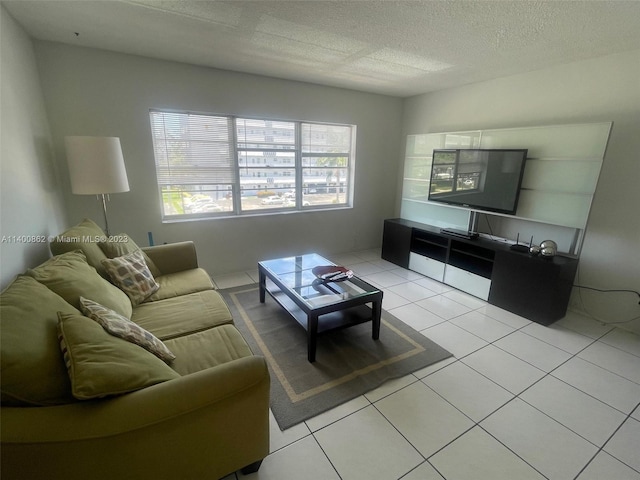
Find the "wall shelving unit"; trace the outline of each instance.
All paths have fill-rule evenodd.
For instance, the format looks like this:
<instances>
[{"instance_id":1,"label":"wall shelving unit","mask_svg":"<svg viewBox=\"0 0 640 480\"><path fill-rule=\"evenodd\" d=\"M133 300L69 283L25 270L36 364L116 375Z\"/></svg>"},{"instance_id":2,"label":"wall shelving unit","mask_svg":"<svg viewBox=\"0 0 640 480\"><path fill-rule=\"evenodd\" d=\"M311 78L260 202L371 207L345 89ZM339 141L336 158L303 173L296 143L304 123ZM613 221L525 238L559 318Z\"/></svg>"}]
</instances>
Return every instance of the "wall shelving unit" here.
<instances>
[{"instance_id":1,"label":"wall shelving unit","mask_svg":"<svg viewBox=\"0 0 640 480\"><path fill-rule=\"evenodd\" d=\"M468 209L432 203L427 201L433 150L441 148L525 148L529 149L517 212L513 216L494 213L483 213L491 223L493 232L498 237L514 239L519 232L520 238L555 239L562 252L579 256L591 206L612 125L611 121L599 123L546 126L408 135L406 145L401 213L401 218L438 226L465 229L469 226L471 213Z\"/></svg>"},{"instance_id":2,"label":"wall shelving unit","mask_svg":"<svg viewBox=\"0 0 640 480\"><path fill-rule=\"evenodd\" d=\"M383 258L488 301L488 302L529 319L546 325L563 317L566 312L591 207L612 126L610 122L407 135L400 219L385 220L382 254ZM473 211L465 208L432 203L428 199L433 150L446 148L528 148L528 155L516 215ZM550 259L511 250L510 245L518 237L528 243L532 237L535 244L547 239L557 241L560 254ZM441 228L476 229L484 233L477 239L471 240L453 237L441 232ZM483 229L480 225L480 216L486 221Z\"/></svg>"}]
</instances>

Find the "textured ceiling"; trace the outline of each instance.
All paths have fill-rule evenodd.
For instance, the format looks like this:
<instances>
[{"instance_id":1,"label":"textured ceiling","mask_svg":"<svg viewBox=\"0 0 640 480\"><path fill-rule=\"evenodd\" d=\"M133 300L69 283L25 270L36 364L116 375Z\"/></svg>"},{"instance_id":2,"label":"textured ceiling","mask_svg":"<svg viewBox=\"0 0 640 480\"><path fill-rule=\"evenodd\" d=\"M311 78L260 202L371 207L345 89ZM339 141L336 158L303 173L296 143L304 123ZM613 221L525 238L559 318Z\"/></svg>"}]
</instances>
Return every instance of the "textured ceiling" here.
<instances>
[{"instance_id":1,"label":"textured ceiling","mask_svg":"<svg viewBox=\"0 0 640 480\"><path fill-rule=\"evenodd\" d=\"M640 1L535 1L531 0L511 1L313 1L161 1L151 0L59 1L14 0L1 2L14 18L35 38L232 70L405 97L426 92L534 70L546 67L640 48Z\"/></svg>"}]
</instances>

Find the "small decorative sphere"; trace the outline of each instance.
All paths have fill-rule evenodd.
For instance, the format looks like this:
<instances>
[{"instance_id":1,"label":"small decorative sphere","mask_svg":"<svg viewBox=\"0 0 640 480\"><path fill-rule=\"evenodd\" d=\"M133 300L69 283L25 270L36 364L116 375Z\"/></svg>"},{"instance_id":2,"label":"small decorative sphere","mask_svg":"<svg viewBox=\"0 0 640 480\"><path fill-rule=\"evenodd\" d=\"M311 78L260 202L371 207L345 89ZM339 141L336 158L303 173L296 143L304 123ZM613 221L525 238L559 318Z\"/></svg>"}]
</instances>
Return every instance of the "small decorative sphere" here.
<instances>
[{"instance_id":1,"label":"small decorative sphere","mask_svg":"<svg viewBox=\"0 0 640 480\"><path fill-rule=\"evenodd\" d=\"M547 257L547 258L555 256L557 253L557 245L555 241L551 240L546 240L540 243L540 253L543 257Z\"/></svg>"},{"instance_id":2,"label":"small decorative sphere","mask_svg":"<svg viewBox=\"0 0 640 480\"><path fill-rule=\"evenodd\" d=\"M536 255L540 254L540 247L536 245L532 245L529 250L529 253L532 255Z\"/></svg>"},{"instance_id":3,"label":"small decorative sphere","mask_svg":"<svg viewBox=\"0 0 640 480\"><path fill-rule=\"evenodd\" d=\"M555 256L557 252L555 248L549 247L545 247L540 249L540 254L544 257L551 257Z\"/></svg>"}]
</instances>

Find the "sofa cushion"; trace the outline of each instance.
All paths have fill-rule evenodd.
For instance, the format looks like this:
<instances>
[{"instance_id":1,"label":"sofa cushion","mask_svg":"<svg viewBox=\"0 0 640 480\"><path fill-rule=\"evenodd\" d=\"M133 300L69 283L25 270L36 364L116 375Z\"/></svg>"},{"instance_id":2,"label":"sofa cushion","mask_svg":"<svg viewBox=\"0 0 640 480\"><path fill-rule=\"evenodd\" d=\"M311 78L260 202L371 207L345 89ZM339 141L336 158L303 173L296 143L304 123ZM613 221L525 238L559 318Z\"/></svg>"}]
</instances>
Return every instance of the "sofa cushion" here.
<instances>
[{"instance_id":1,"label":"sofa cushion","mask_svg":"<svg viewBox=\"0 0 640 480\"><path fill-rule=\"evenodd\" d=\"M85 219L77 225L56 236L54 240L50 242L50 248L53 255L60 255L64 253L80 250L84 253L88 263L95 268L98 273L104 278L108 278L107 274L100 262L107 257L99 246L100 241L105 241L106 237L102 229L96 223L89 219Z\"/></svg>"},{"instance_id":2,"label":"sofa cushion","mask_svg":"<svg viewBox=\"0 0 640 480\"><path fill-rule=\"evenodd\" d=\"M173 360L175 356L164 344L152 334L133 322L120 315L114 311L81 296L80 301L82 313L96 322L104 328L110 334L136 344L144 348L166 362Z\"/></svg>"},{"instance_id":3,"label":"sofa cushion","mask_svg":"<svg viewBox=\"0 0 640 480\"><path fill-rule=\"evenodd\" d=\"M27 271L28 274L62 297L77 309L80 309L80 296L91 299L107 307L128 318L131 318L132 308L130 300L122 291L97 274L96 270L88 264L83 251L74 251L54 257L35 268Z\"/></svg>"},{"instance_id":4,"label":"sofa cushion","mask_svg":"<svg viewBox=\"0 0 640 480\"><path fill-rule=\"evenodd\" d=\"M201 268L196 268L160 276L154 278L160 287L157 291L145 300L145 302L152 301L156 301L164 299L212 289L214 288L213 284L209 276L205 270Z\"/></svg>"},{"instance_id":5,"label":"sofa cushion","mask_svg":"<svg viewBox=\"0 0 640 480\"><path fill-rule=\"evenodd\" d=\"M234 325L223 325L214 328L173 339L167 340L167 346L176 353L176 359L171 365L173 369L183 376L192 373L241 358L252 355L250 348Z\"/></svg>"},{"instance_id":6,"label":"sofa cushion","mask_svg":"<svg viewBox=\"0 0 640 480\"><path fill-rule=\"evenodd\" d=\"M179 375L161 360L141 347L122 339L110 335L96 322L79 314L67 314L59 313L58 329L60 344L71 382L73 396L82 400L126 393L179 377Z\"/></svg>"},{"instance_id":7,"label":"sofa cushion","mask_svg":"<svg viewBox=\"0 0 640 480\"><path fill-rule=\"evenodd\" d=\"M107 272L112 282L128 296L134 306L140 303L159 289L159 285L155 280L148 267L140 250L137 250L123 256L111 259L106 259L102 260L102 264Z\"/></svg>"},{"instance_id":8,"label":"sofa cushion","mask_svg":"<svg viewBox=\"0 0 640 480\"><path fill-rule=\"evenodd\" d=\"M18 276L0 295L0 359L1 403L7 406L43 406L69 403L74 401L71 391L71 386L57 340L57 311L72 314L80 313L62 298L29 276Z\"/></svg>"},{"instance_id":9,"label":"sofa cushion","mask_svg":"<svg viewBox=\"0 0 640 480\"><path fill-rule=\"evenodd\" d=\"M131 320L150 332L163 341L172 338L208 329L222 324L233 323L231 314L225 302L218 292L213 290L200 292L138 305L134 310Z\"/></svg>"},{"instance_id":10,"label":"sofa cushion","mask_svg":"<svg viewBox=\"0 0 640 480\"><path fill-rule=\"evenodd\" d=\"M154 278L161 275L160 271L153 261L149 257L126 233L120 233L122 234L115 235L98 244L101 249L108 258L115 258L120 257L138 250L142 252L145 262Z\"/></svg>"}]
</instances>

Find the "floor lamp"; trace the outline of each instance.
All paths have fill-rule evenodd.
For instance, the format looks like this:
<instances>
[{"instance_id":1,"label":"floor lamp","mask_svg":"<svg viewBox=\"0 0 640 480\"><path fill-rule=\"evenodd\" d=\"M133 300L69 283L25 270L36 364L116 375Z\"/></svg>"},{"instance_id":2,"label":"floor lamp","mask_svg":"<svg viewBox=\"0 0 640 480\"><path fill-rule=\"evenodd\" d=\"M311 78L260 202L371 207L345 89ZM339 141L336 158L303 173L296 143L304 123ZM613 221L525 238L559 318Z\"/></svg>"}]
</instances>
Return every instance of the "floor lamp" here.
<instances>
[{"instance_id":1,"label":"floor lamp","mask_svg":"<svg viewBox=\"0 0 640 480\"><path fill-rule=\"evenodd\" d=\"M129 186L119 138L113 137L67 136L65 140L67 159L73 194L89 195L96 195L101 202L104 216L105 232L109 236L106 202L109 194L129 191Z\"/></svg>"}]
</instances>

